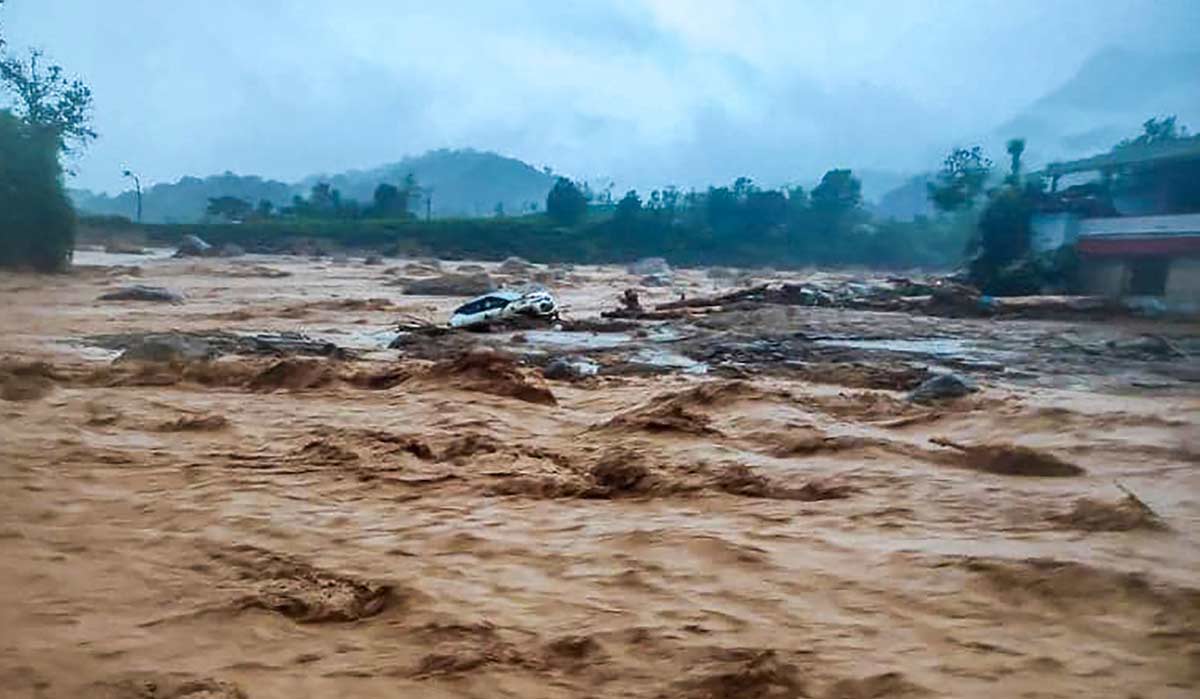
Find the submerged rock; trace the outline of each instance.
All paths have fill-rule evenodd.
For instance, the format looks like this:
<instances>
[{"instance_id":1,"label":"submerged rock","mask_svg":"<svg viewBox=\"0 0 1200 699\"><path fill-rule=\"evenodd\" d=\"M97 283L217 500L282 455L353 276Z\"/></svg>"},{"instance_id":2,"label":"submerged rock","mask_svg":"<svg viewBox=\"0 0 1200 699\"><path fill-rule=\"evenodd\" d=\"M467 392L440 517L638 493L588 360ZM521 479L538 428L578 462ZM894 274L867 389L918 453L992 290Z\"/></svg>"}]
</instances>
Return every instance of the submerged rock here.
<instances>
[{"instance_id":1,"label":"submerged rock","mask_svg":"<svg viewBox=\"0 0 1200 699\"><path fill-rule=\"evenodd\" d=\"M161 334L149 334L131 339L118 361L170 362L206 360L214 357L219 353L210 343L198 336L179 333L163 333Z\"/></svg>"},{"instance_id":2,"label":"submerged rock","mask_svg":"<svg viewBox=\"0 0 1200 699\"><path fill-rule=\"evenodd\" d=\"M642 258L627 267L627 272L632 275L641 276L669 276L672 272L671 268L665 259L658 257Z\"/></svg>"},{"instance_id":3,"label":"submerged rock","mask_svg":"<svg viewBox=\"0 0 1200 699\"><path fill-rule=\"evenodd\" d=\"M485 273L477 274L447 274L428 279L407 280L403 282L404 293L408 295L456 296L475 296L494 291L497 287L492 277Z\"/></svg>"},{"instance_id":4,"label":"submerged rock","mask_svg":"<svg viewBox=\"0 0 1200 699\"><path fill-rule=\"evenodd\" d=\"M526 273L531 270L535 269L535 265L520 257L512 256L504 260L497 268L497 272L501 274L517 275Z\"/></svg>"},{"instance_id":5,"label":"submerged rock","mask_svg":"<svg viewBox=\"0 0 1200 699\"><path fill-rule=\"evenodd\" d=\"M569 357L556 357L543 368L543 376L548 379L555 380L576 380L595 375L599 372L599 366L592 362L585 359Z\"/></svg>"},{"instance_id":6,"label":"submerged rock","mask_svg":"<svg viewBox=\"0 0 1200 699\"><path fill-rule=\"evenodd\" d=\"M183 237L174 257L200 257L211 256L215 253L213 246L197 236L193 235L187 235Z\"/></svg>"},{"instance_id":7,"label":"submerged rock","mask_svg":"<svg viewBox=\"0 0 1200 699\"><path fill-rule=\"evenodd\" d=\"M180 294L161 287L141 285L131 285L100 295L98 300L113 301L137 301L179 303L185 298Z\"/></svg>"},{"instance_id":8,"label":"submerged rock","mask_svg":"<svg viewBox=\"0 0 1200 699\"><path fill-rule=\"evenodd\" d=\"M924 381L907 396L910 401L918 403L928 403L961 397L977 391L978 387L972 380L953 373L946 373L932 377Z\"/></svg>"}]
</instances>

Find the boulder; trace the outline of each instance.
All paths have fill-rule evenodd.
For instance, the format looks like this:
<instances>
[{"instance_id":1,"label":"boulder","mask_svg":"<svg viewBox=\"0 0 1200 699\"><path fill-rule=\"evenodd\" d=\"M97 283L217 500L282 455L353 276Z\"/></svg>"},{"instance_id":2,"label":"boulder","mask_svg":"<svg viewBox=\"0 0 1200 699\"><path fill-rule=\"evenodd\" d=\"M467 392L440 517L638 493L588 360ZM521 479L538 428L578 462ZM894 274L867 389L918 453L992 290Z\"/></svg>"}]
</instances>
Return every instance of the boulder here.
<instances>
[{"instance_id":1,"label":"boulder","mask_svg":"<svg viewBox=\"0 0 1200 699\"><path fill-rule=\"evenodd\" d=\"M639 281L639 285L645 287L664 287L671 286L672 282L671 278L669 276L657 274L653 274L642 277Z\"/></svg>"},{"instance_id":2,"label":"boulder","mask_svg":"<svg viewBox=\"0 0 1200 699\"><path fill-rule=\"evenodd\" d=\"M218 354L217 350L202 338L192 335L177 333L163 333L161 334L150 334L134 339L119 357L117 361L173 362L206 360L212 358Z\"/></svg>"},{"instance_id":3,"label":"boulder","mask_svg":"<svg viewBox=\"0 0 1200 699\"><path fill-rule=\"evenodd\" d=\"M381 255L377 254L369 254L364 258L363 265L373 266L382 265L383 263L383 259Z\"/></svg>"},{"instance_id":4,"label":"boulder","mask_svg":"<svg viewBox=\"0 0 1200 699\"><path fill-rule=\"evenodd\" d=\"M979 390L974 381L954 373L947 373L934 376L924 381L908 395L908 399L913 402L925 404L950 399L958 398Z\"/></svg>"},{"instance_id":5,"label":"boulder","mask_svg":"<svg viewBox=\"0 0 1200 699\"><path fill-rule=\"evenodd\" d=\"M505 259L497 268L497 272L501 274L512 275L517 275L524 274L535 268L535 265L519 257L512 256Z\"/></svg>"},{"instance_id":6,"label":"boulder","mask_svg":"<svg viewBox=\"0 0 1200 699\"><path fill-rule=\"evenodd\" d=\"M131 285L100 295L98 300L113 301L135 301L181 303L185 298L180 294L161 287L138 285Z\"/></svg>"},{"instance_id":7,"label":"boulder","mask_svg":"<svg viewBox=\"0 0 1200 699\"><path fill-rule=\"evenodd\" d=\"M495 290L497 286L491 276L485 273L475 274L446 274L428 279L418 279L408 280L403 283L405 295L458 296L478 296Z\"/></svg>"},{"instance_id":8,"label":"boulder","mask_svg":"<svg viewBox=\"0 0 1200 699\"><path fill-rule=\"evenodd\" d=\"M672 272L671 268L665 259L658 257L642 258L627 267L627 272L632 275L639 276L647 276L651 275L664 276L670 276Z\"/></svg>"},{"instance_id":9,"label":"boulder","mask_svg":"<svg viewBox=\"0 0 1200 699\"><path fill-rule=\"evenodd\" d=\"M549 362L543 369L543 376L547 379L572 381L595 375L599 372L599 366L589 360L571 357L557 357Z\"/></svg>"},{"instance_id":10,"label":"boulder","mask_svg":"<svg viewBox=\"0 0 1200 699\"><path fill-rule=\"evenodd\" d=\"M213 246L197 236L193 235L187 235L183 237L174 257L204 257L211 256L215 253Z\"/></svg>"},{"instance_id":11,"label":"boulder","mask_svg":"<svg viewBox=\"0 0 1200 699\"><path fill-rule=\"evenodd\" d=\"M232 243L228 243L221 246L218 251L218 257L240 257L245 255L246 253L245 249L238 245Z\"/></svg>"}]
</instances>

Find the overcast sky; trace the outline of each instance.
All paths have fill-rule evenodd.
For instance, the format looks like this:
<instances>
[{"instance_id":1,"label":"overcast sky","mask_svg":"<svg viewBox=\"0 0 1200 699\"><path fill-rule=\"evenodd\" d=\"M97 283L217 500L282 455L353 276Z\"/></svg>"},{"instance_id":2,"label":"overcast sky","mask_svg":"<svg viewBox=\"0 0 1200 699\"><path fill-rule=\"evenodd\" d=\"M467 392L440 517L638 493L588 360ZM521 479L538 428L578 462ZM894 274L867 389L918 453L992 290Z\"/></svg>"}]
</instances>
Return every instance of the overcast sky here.
<instances>
[{"instance_id":1,"label":"overcast sky","mask_svg":"<svg viewBox=\"0 0 1200 699\"><path fill-rule=\"evenodd\" d=\"M747 174L762 182L805 181L834 165L905 171L929 167L948 142L969 140L1001 123L1071 76L1089 55L1110 44L1146 50L1196 49L1200 0L885 0L881 1L621 0L600 3L565 0L339 0L8 0L0 11L10 48L38 46L94 87L98 140L76 165L72 185L115 191L126 164L151 182L229 171L293 180L312 173L369 167L442 146L490 149L581 178L615 177L620 184L701 184Z\"/></svg>"}]
</instances>

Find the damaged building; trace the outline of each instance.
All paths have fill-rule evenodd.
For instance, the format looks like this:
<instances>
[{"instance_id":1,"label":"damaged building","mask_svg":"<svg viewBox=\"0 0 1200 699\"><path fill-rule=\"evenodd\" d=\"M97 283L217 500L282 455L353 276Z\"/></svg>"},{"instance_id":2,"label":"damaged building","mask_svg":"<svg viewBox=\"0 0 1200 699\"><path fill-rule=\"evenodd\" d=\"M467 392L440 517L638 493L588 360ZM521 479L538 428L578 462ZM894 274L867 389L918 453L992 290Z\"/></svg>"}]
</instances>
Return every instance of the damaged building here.
<instances>
[{"instance_id":1,"label":"damaged building","mask_svg":"<svg viewBox=\"0 0 1200 699\"><path fill-rule=\"evenodd\" d=\"M1153 143L1130 145L1094 157L1047 166L1042 174L1051 181L1051 192L1033 219L1033 247L1041 251L1074 244L1080 260L1080 277L1083 293L1123 298L1132 305L1151 305L1188 314L1200 311L1200 136ZM1059 185L1073 180L1088 180L1064 188Z\"/></svg>"}]
</instances>

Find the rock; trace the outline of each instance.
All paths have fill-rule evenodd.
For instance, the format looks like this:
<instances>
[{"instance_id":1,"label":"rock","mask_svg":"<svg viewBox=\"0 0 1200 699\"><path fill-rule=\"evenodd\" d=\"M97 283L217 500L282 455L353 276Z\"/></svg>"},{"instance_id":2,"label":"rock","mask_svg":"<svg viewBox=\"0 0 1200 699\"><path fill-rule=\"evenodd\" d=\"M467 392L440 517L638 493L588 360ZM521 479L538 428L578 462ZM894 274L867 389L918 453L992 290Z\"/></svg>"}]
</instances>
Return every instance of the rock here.
<instances>
[{"instance_id":1,"label":"rock","mask_svg":"<svg viewBox=\"0 0 1200 699\"><path fill-rule=\"evenodd\" d=\"M657 274L653 274L642 277L639 281L639 285L645 287L666 287L672 284L672 279L668 276Z\"/></svg>"},{"instance_id":2,"label":"rock","mask_svg":"<svg viewBox=\"0 0 1200 699\"><path fill-rule=\"evenodd\" d=\"M370 266L383 265L383 260L382 256L376 253L377 254L370 254L365 257L363 264Z\"/></svg>"},{"instance_id":3,"label":"rock","mask_svg":"<svg viewBox=\"0 0 1200 699\"><path fill-rule=\"evenodd\" d=\"M143 247L129 241L119 240L111 240L105 245L104 249L105 253L120 254L144 255L149 254Z\"/></svg>"},{"instance_id":4,"label":"rock","mask_svg":"<svg viewBox=\"0 0 1200 699\"><path fill-rule=\"evenodd\" d=\"M514 275L525 274L531 270L535 269L535 265L519 257L512 256L505 259L497 268L497 272L501 274Z\"/></svg>"},{"instance_id":5,"label":"rock","mask_svg":"<svg viewBox=\"0 0 1200 699\"><path fill-rule=\"evenodd\" d=\"M462 274L476 274L485 272L486 270L483 266L476 264L463 264L458 266L457 266L455 271Z\"/></svg>"},{"instance_id":6,"label":"rock","mask_svg":"<svg viewBox=\"0 0 1200 699\"><path fill-rule=\"evenodd\" d=\"M947 373L934 376L924 381L908 395L908 400L918 403L929 403L941 400L957 398L978 391L978 386L971 380L954 373Z\"/></svg>"},{"instance_id":7,"label":"rock","mask_svg":"<svg viewBox=\"0 0 1200 699\"><path fill-rule=\"evenodd\" d=\"M101 295L98 300L137 301L179 303L184 300L182 295L161 287L138 285L131 285Z\"/></svg>"},{"instance_id":8,"label":"rock","mask_svg":"<svg viewBox=\"0 0 1200 699\"><path fill-rule=\"evenodd\" d=\"M553 380L563 380L572 381L595 375L599 372L599 366L585 359L566 357L557 357L547 364L542 373L545 378Z\"/></svg>"},{"instance_id":9,"label":"rock","mask_svg":"<svg viewBox=\"0 0 1200 699\"><path fill-rule=\"evenodd\" d=\"M213 246L197 236L193 235L186 235L183 238L175 254L177 258L188 257L203 257L210 256L214 254Z\"/></svg>"},{"instance_id":10,"label":"rock","mask_svg":"<svg viewBox=\"0 0 1200 699\"><path fill-rule=\"evenodd\" d=\"M494 291L497 287L492 277L485 273L478 274L446 274L428 279L407 280L403 283L405 295L456 296L475 296Z\"/></svg>"},{"instance_id":11,"label":"rock","mask_svg":"<svg viewBox=\"0 0 1200 699\"><path fill-rule=\"evenodd\" d=\"M405 274L425 276L428 275L430 276L440 274L441 272L440 266L433 266L419 262L409 262L401 269Z\"/></svg>"},{"instance_id":12,"label":"rock","mask_svg":"<svg viewBox=\"0 0 1200 699\"><path fill-rule=\"evenodd\" d=\"M347 253L343 252L336 252L331 255L331 262L335 264L345 264L349 262L349 257Z\"/></svg>"},{"instance_id":13,"label":"rock","mask_svg":"<svg viewBox=\"0 0 1200 699\"><path fill-rule=\"evenodd\" d=\"M1186 356L1160 335L1144 334L1135 338L1126 340L1110 340L1105 344L1112 353L1122 357L1135 358L1162 359Z\"/></svg>"},{"instance_id":14,"label":"rock","mask_svg":"<svg viewBox=\"0 0 1200 699\"><path fill-rule=\"evenodd\" d=\"M631 264L627 268L627 272L632 275L639 276L658 275L669 276L672 271L665 259L657 257L650 257L641 259Z\"/></svg>"},{"instance_id":15,"label":"rock","mask_svg":"<svg viewBox=\"0 0 1200 699\"><path fill-rule=\"evenodd\" d=\"M179 333L164 333L162 334L150 334L135 338L126 348L117 361L170 362L208 360L219 354L214 347L200 337Z\"/></svg>"},{"instance_id":16,"label":"rock","mask_svg":"<svg viewBox=\"0 0 1200 699\"><path fill-rule=\"evenodd\" d=\"M221 246L217 253L219 257L240 257L245 255L246 251L239 245L231 243L228 243Z\"/></svg>"}]
</instances>

